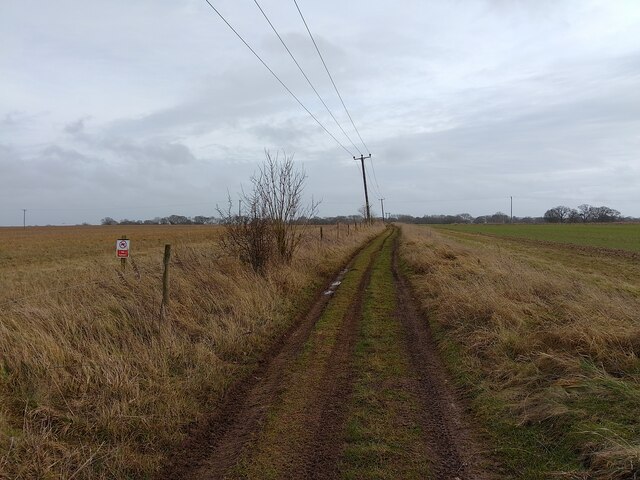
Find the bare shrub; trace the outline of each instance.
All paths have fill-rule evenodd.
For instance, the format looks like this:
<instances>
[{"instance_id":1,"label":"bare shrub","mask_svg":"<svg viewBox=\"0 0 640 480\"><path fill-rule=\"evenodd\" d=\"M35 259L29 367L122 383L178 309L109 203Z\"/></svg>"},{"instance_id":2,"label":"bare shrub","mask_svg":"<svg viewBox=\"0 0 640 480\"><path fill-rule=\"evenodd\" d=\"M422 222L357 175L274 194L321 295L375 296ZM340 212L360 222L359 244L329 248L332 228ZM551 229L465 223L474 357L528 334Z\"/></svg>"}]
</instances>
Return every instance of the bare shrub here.
<instances>
[{"instance_id":1,"label":"bare shrub","mask_svg":"<svg viewBox=\"0 0 640 480\"><path fill-rule=\"evenodd\" d=\"M227 211L223 213L219 208L218 210L222 218L222 223L225 227L225 234L222 241L224 247L237 255L244 263L249 264L256 273L264 273L273 251L273 241L270 232L270 222L264 205L255 191L248 194L243 193L242 200L246 207L245 212L234 215L232 211L232 202L229 198Z\"/></svg>"},{"instance_id":2,"label":"bare shrub","mask_svg":"<svg viewBox=\"0 0 640 480\"><path fill-rule=\"evenodd\" d=\"M255 175L251 177L252 189L249 193L242 192L242 200L245 210L235 215L232 211L232 203L230 198L226 213L219 211L222 217L222 222L226 227L225 246L238 254L243 261L251 265L256 272L264 273L266 267L275 252L284 263L290 263L304 236L309 224L309 219L315 216L318 204L313 202L304 206L302 197L307 176L303 170L295 167L292 154L273 155L265 149L265 160Z\"/></svg>"},{"instance_id":3,"label":"bare shrub","mask_svg":"<svg viewBox=\"0 0 640 480\"><path fill-rule=\"evenodd\" d=\"M305 228L308 224L308 219L313 217L317 210L317 204L304 205L302 197L307 176L303 169L297 169L293 160L293 155L287 155L284 151L281 158L279 152L274 157L269 151L265 150L265 160L258 172L252 179L255 194L264 209L270 221L273 239L280 257L286 262L290 262L303 237Z\"/></svg>"}]
</instances>

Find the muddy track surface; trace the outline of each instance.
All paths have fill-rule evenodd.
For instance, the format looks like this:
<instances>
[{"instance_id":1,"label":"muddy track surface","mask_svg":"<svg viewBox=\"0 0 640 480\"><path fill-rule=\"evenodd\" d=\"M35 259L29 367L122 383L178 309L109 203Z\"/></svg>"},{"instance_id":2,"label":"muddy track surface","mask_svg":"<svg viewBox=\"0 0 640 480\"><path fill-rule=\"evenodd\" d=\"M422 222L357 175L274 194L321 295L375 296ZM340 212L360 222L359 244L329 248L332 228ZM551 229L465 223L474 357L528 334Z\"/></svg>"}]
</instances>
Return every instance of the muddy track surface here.
<instances>
[{"instance_id":1,"label":"muddy track surface","mask_svg":"<svg viewBox=\"0 0 640 480\"><path fill-rule=\"evenodd\" d=\"M254 438L256 433L261 427L270 408L276 400L281 389L288 366L296 359L314 327L330 300L334 289L352 267L355 260L366 247L363 247L356 252L342 271L337 276L328 289L322 291L307 313L296 321L290 331L280 339L249 378L236 384L225 396L217 412L196 428L182 447L171 456L166 466L156 478L160 479L215 479L227 477L226 473L237 461L242 452Z\"/></svg>"},{"instance_id":2,"label":"muddy track surface","mask_svg":"<svg viewBox=\"0 0 640 480\"><path fill-rule=\"evenodd\" d=\"M416 374L418 394L422 404L422 414L420 420L426 434L427 454L430 459L433 478L452 480L492 479L497 477L490 473L495 467L490 459L490 454L480 447L482 442L477 433L465 417L465 407L448 376L438 352L437 346L429 325L418 311L414 297L405 277L400 273L398 255L398 239L395 238L392 267L398 302L397 317L402 324L405 335L405 342L413 369Z\"/></svg>"},{"instance_id":3,"label":"muddy track surface","mask_svg":"<svg viewBox=\"0 0 640 480\"><path fill-rule=\"evenodd\" d=\"M385 269L389 274L389 288L396 292L397 308L388 320L399 325L402 332L402 348L410 366L407 374L412 378L406 384L407 395L417 399L420 407L414 420L423 437L416 454L429 462L429 479L489 479L486 457L474 432L465 421L465 410L450 382L440 360L428 324L418 313L408 285L398 269L397 248L398 230L390 229L361 249L329 290L324 293L273 350L253 374L230 390L216 414L195 431L187 443L171 457L169 464L158 479L221 479L225 478L324 479L342 478L350 460L346 456L347 426L357 404L353 391L355 382L365 374L356 367L356 345L363 340L361 325L366 301L376 303L367 294L373 270L382 255L392 256ZM385 454L371 459L378 471L362 478L394 478L393 466L385 465ZM401 450L410 446L394 445Z\"/></svg>"},{"instance_id":4,"label":"muddy track surface","mask_svg":"<svg viewBox=\"0 0 640 480\"><path fill-rule=\"evenodd\" d=\"M292 472L291 478L326 479L336 478L338 474L337 466L341 450L341 443L337 440L341 438L346 414L345 403L350 397L352 393L354 377L353 366L353 354L358 335L358 326L362 313L364 292L370 281L372 266L380 250L379 247L372 255L371 260L361 278L356 292L342 320L342 324L324 372L317 385L315 399L306 413L307 419L306 423L312 431L312 441L302 445L302 458L306 459L303 477L298 476L298 472Z\"/></svg>"}]
</instances>

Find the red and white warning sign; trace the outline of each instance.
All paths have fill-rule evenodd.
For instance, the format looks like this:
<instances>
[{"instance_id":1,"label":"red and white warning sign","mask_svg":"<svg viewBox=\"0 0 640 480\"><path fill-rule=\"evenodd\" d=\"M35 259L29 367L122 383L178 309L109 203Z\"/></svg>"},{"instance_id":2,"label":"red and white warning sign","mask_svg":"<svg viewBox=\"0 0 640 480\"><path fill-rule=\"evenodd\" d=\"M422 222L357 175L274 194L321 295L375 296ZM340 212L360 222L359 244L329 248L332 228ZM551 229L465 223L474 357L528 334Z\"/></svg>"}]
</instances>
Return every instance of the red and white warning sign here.
<instances>
[{"instance_id":1,"label":"red and white warning sign","mask_svg":"<svg viewBox=\"0 0 640 480\"><path fill-rule=\"evenodd\" d=\"M118 258L128 258L129 256L130 240L126 239L118 239L116 243L116 254Z\"/></svg>"}]
</instances>

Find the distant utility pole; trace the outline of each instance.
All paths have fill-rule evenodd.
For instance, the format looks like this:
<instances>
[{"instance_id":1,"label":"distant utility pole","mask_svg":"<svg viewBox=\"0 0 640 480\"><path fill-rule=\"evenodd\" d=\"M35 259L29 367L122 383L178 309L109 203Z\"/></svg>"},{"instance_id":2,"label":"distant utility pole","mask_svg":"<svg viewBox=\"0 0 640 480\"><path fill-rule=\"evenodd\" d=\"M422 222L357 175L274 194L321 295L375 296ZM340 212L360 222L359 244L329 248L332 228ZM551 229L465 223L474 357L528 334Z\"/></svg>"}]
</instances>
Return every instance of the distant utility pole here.
<instances>
[{"instance_id":1,"label":"distant utility pole","mask_svg":"<svg viewBox=\"0 0 640 480\"><path fill-rule=\"evenodd\" d=\"M358 158L354 156L353 159L361 161L363 180L365 197L366 219L369 224L371 220L370 211L370 206L368 198L368 193L366 179L364 160L368 158L372 158L370 153L366 158L363 154Z\"/></svg>"},{"instance_id":2,"label":"distant utility pole","mask_svg":"<svg viewBox=\"0 0 640 480\"><path fill-rule=\"evenodd\" d=\"M23 229L26 229L26 213L27 209L22 209L23 211Z\"/></svg>"},{"instance_id":3,"label":"distant utility pole","mask_svg":"<svg viewBox=\"0 0 640 480\"><path fill-rule=\"evenodd\" d=\"M242 199L239 199L238 212L238 218L242 217L241 216L241 209Z\"/></svg>"},{"instance_id":4,"label":"distant utility pole","mask_svg":"<svg viewBox=\"0 0 640 480\"><path fill-rule=\"evenodd\" d=\"M511 195L510 198L511 209L510 218L510 223L513 223L513 198Z\"/></svg>"},{"instance_id":5,"label":"distant utility pole","mask_svg":"<svg viewBox=\"0 0 640 480\"><path fill-rule=\"evenodd\" d=\"M383 223L385 220L384 203L385 198L381 198L380 200L379 198L381 205L382 217Z\"/></svg>"}]
</instances>

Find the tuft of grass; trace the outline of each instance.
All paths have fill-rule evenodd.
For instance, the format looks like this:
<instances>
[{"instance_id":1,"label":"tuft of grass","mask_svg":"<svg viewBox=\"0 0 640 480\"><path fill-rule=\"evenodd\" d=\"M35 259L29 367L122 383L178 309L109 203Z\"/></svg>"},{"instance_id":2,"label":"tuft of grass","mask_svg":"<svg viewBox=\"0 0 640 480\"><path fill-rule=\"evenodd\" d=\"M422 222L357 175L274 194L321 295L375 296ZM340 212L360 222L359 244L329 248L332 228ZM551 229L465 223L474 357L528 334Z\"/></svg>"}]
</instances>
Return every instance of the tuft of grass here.
<instances>
[{"instance_id":1,"label":"tuft of grass","mask_svg":"<svg viewBox=\"0 0 640 480\"><path fill-rule=\"evenodd\" d=\"M11 478L72 478L77 479L144 478L155 473L169 451L184 439L186 426L214 410L227 387L253 370L257 360L290 325L297 314L308 305L316 291L364 241L381 231L379 226L334 238L325 226L325 242L309 237L291 265L274 266L266 277L256 275L218 247L219 228L163 226L142 227L104 227L0 229L0 455L0 476ZM172 242L171 300L166 321L159 322L162 264L162 245ZM132 240L133 261L123 274L113 252L115 239L126 233Z\"/></svg>"},{"instance_id":2,"label":"tuft of grass","mask_svg":"<svg viewBox=\"0 0 640 480\"><path fill-rule=\"evenodd\" d=\"M519 245L492 237L463 238L446 230L436 230L405 225L401 253L416 293L437 334L443 354L458 383L469 395L475 412L492 434L509 478L531 479L560 477L569 478L624 479L639 475L638 450L640 443L640 373L640 314L639 277L613 275L606 251L594 254L587 276L581 253L549 246ZM633 270L632 260L616 258L615 263L623 269L625 260Z\"/></svg>"}]
</instances>

